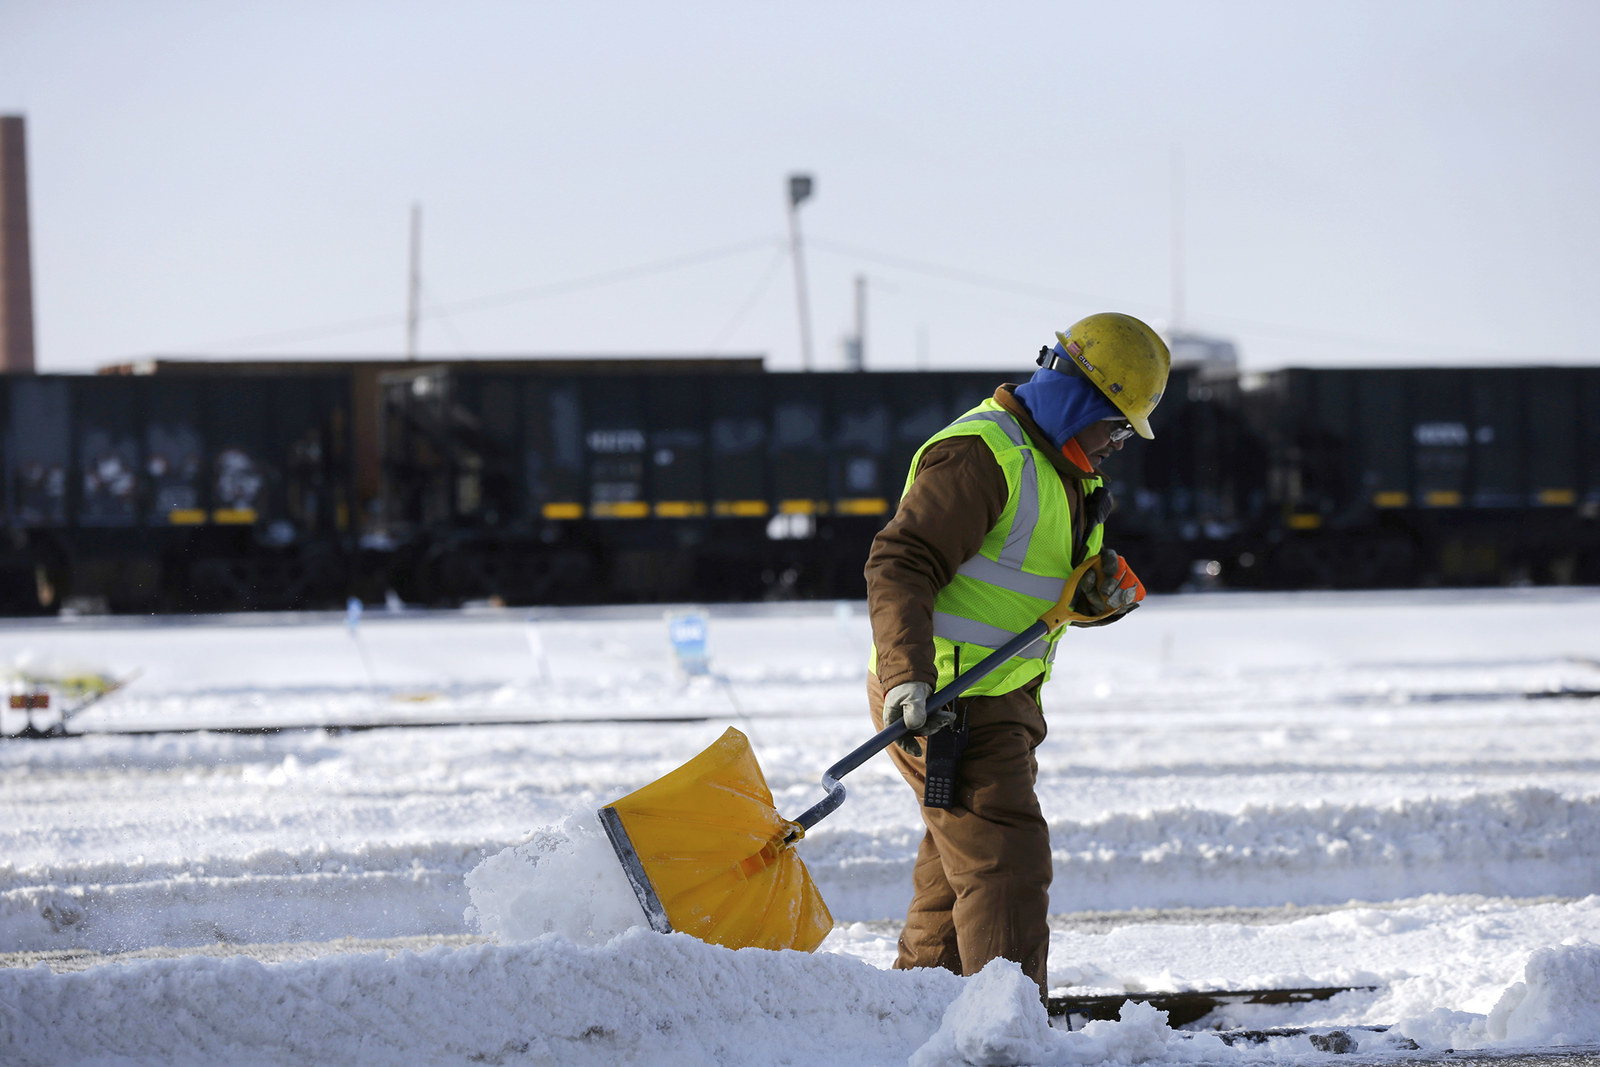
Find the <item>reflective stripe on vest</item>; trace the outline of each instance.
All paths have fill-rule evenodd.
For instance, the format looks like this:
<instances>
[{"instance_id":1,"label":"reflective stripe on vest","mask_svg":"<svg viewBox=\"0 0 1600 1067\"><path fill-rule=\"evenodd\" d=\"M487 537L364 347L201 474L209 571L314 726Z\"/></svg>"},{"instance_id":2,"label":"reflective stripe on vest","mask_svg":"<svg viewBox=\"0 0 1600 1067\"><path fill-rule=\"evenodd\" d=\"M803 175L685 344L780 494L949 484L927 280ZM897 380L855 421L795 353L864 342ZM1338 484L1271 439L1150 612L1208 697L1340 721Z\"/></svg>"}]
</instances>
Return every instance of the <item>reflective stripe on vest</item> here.
<instances>
[{"instance_id":1,"label":"reflective stripe on vest","mask_svg":"<svg viewBox=\"0 0 1600 1067\"><path fill-rule=\"evenodd\" d=\"M998 558L1001 563L1019 571L1026 559L1039 518L1039 503L1033 456L1022 428L1013 417L1002 411L982 411L968 414L956 420L952 425L975 421L988 421L999 427L1014 444L1020 448L1023 465L1018 491L1016 518Z\"/></svg>"},{"instance_id":2,"label":"reflective stripe on vest","mask_svg":"<svg viewBox=\"0 0 1600 1067\"><path fill-rule=\"evenodd\" d=\"M1034 458L1022 427L1009 414L998 411L985 411L970 414L958 419L954 425L977 420L989 421L999 427L1013 443L1021 448L1022 469L1017 488L1018 499L1013 524L997 560L990 560L980 554L967 561L956 573L1032 597L1054 601L1058 600L1065 587L1065 579L1030 574L1022 569L1039 523L1040 508ZM1005 642L1003 638L992 644L982 641L972 642L994 648ZM948 633L939 633L936 627L935 634L955 640L968 640Z\"/></svg>"},{"instance_id":3,"label":"reflective stripe on vest","mask_svg":"<svg viewBox=\"0 0 1600 1067\"><path fill-rule=\"evenodd\" d=\"M993 650L1018 635L1004 628L935 610L933 614L933 631L935 637L979 646ZM1048 634L1016 654L1020 658L1032 658L1044 655L1049 639ZM977 664L965 664L970 667Z\"/></svg>"},{"instance_id":4,"label":"reflective stripe on vest","mask_svg":"<svg viewBox=\"0 0 1600 1067\"><path fill-rule=\"evenodd\" d=\"M1065 579L1031 574L1016 567L1009 567L1003 562L992 561L980 555L974 557L962 566L956 573L1030 596L1055 602L1059 599L1065 587Z\"/></svg>"}]
</instances>

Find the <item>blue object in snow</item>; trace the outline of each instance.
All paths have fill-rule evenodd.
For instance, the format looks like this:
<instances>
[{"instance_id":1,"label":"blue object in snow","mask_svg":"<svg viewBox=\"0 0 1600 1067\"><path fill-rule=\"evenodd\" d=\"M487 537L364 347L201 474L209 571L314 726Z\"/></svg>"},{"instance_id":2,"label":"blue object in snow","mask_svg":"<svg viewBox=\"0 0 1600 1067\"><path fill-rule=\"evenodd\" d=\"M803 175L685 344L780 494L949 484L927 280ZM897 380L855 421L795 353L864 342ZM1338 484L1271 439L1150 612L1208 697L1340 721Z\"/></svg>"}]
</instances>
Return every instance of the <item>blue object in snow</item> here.
<instances>
[{"instance_id":1,"label":"blue object in snow","mask_svg":"<svg viewBox=\"0 0 1600 1067\"><path fill-rule=\"evenodd\" d=\"M701 611L669 614L667 619L669 636L679 668L688 676L701 676L710 673L706 646L707 630L706 616Z\"/></svg>"}]
</instances>

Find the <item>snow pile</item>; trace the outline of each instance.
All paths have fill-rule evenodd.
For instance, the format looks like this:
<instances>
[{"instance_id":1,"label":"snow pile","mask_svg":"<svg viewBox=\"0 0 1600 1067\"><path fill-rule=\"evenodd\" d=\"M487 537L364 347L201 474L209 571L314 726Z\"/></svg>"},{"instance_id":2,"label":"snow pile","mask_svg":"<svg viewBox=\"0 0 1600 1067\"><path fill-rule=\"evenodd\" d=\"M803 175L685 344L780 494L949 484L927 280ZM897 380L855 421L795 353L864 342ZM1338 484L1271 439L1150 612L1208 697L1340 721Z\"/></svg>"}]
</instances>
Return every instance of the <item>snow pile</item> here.
<instances>
[{"instance_id":1,"label":"snow pile","mask_svg":"<svg viewBox=\"0 0 1600 1067\"><path fill-rule=\"evenodd\" d=\"M559 825L538 830L527 841L494 854L465 876L472 904L465 912L466 922L480 933L502 943L529 941L553 932L579 944L602 944L645 920L642 909L595 814L571 815Z\"/></svg>"},{"instance_id":2,"label":"snow pile","mask_svg":"<svg viewBox=\"0 0 1600 1067\"><path fill-rule=\"evenodd\" d=\"M265 966L247 957L136 960L58 975L43 967L0 970L0 1061L8 1064L273 1062L290 1063L544 1062L571 1065L746 1063L937 1067L1321 1060L1305 1036L1274 1038L1266 1046L1226 1045L1213 1034L1171 1031L1163 1012L1130 1003L1116 1022L1098 1021L1072 1033L1049 1027L1033 984L1015 964L998 960L970 979L939 971L887 971L834 954L721 949L679 934L662 936L636 927L604 945L578 945L556 934L515 945L479 945L394 955L359 953ZM1543 1046L1600 1040L1600 947L1588 942L1539 950L1490 1016L1444 1011L1395 1027L1427 1049Z\"/></svg>"},{"instance_id":3,"label":"snow pile","mask_svg":"<svg viewBox=\"0 0 1600 1067\"><path fill-rule=\"evenodd\" d=\"M0 1063L34 1065L130 1061L179 1065L251 1062L400 1064L513 1061L599 1067L723 1063L900 1065L932 1035L963 981L943 971L887 972L839 956L749 949L729 952L678 934L662 936L637 928L603 946L580 946L556 935L514 946L485 945L388 956L373 952L266 966L245 958L137 961L57 976L43 967L0 971Z\"/></svg>"},{"instance_id":4,"label":"snow pile","mask_svg":"<svg viewBox=\"0 0 1600 1067\"><path fill-rule=\"evenodd\" d=\"M912 1058L910 1067L936 1067L949 1063L1000 1064L1031 1063L1040 1060L1039 1051L1049 1043L1050 1028L1035 984L1022 973L1020 966L1007 960L994 960L968 982L945 1013L938 1031Z\"/></svg>"},{"instance_id":5,"label":"snow pile","mask_svg":"<svg viewBox=\"0 0 1600 1067\"><path fill-rule=\"evenodd\" d=\"M1216 1061L1235 1057L1232 1050L1214 1035L1180 1035L1167 1027L1167 1015L1145 1004L1125 1003L1117 1022L1093 1021L1076 1033L1052 1029L1035 985L1013 961L995 960L965 983L960 994L944 1014L938 1032L912 1056L908 1067L1006 1067L1018 1064L1031 1065Z\"/></svg>"},{"instance_id":6,"label":"snow pile","mask_svg":"<svg viewBox=\"0 0 1600 1067\"><path fill-rule=\"evenodd\" d=\"M1516 1046L1574 1045L1600 1042L1600 945L1583 941L1536 951L1528 961L1524 980L1508 988L1487 1019L1486 1034L1492 1042Z\"/></svg>"},{"instance_id":7,"label":"snow pile","mask_svg":"<svg viewBox=\"0 0 1600 1067\"><path fill-rule=\"evenodd\" d=\"M1447 1047L1462 1049L1497 1048L1512 1049L1600 1044L1600 945L1580 938L1534 951L1526 960L1523 979L1508 986L1487 1015L1437 1008L1397 1022L1393 1031L1405 1034L1424 1048Z\"/></svg>"}]
</instances>

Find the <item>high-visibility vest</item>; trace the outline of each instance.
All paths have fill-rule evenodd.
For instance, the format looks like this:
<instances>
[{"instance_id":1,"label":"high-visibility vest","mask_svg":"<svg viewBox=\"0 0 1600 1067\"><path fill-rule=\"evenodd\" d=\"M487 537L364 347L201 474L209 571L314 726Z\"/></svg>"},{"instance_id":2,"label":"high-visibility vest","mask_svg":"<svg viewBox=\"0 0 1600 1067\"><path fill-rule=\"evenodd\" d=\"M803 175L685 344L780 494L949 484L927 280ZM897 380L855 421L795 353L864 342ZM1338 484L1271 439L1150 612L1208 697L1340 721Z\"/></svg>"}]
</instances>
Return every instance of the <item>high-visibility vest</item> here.
<instances>
[{"instance_id":1,"label":"high-visibility vest","mask_svg":"<svg viewBox=\"0 0 1600 1067\"><path fill-rule=\"evenodd\" d=\"M1007 481L1008 493L1005 509L985 537L978 554L964 563L935 599L933 622L937 690L1029 626L1058 601L1074 565L1102 548L1103 526L1093 525L1076 555L1072 545L1072 519L1067 489L1048 456L1034 445L1017 419L990 397L926 441L913 459L904 490L910 490L923 452L934 443L957 436L978 436L991 449ZM1047 680L1063 628L1040 639L962 693L967 696L1000 694L1019 689L1043 675ZM1085 494L1103 484L1096 476L1082 481ZM876 647L870 665L876 670Z\"/></svg>"}]
</instances>

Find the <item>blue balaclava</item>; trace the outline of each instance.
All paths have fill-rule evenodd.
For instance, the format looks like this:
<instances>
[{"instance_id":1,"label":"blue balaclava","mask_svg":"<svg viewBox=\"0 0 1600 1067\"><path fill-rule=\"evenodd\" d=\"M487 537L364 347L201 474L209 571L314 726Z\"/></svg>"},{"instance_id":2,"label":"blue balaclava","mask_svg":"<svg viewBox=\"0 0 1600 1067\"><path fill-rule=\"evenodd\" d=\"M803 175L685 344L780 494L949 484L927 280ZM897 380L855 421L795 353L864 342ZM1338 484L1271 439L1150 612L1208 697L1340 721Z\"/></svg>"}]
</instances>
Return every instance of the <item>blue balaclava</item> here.
<instances>
[{"instance_id":1,"label":"blue balaclava","mask_svg":"<svg viewBox=\"0 0 1600 1067\"><path fill-rule=\"evenodd\" d=\"M1027 382L1016 387L1014 394L1039 426L1060 450L1081 430L1093 422L1122 416L1122 412L1090 381L1082 376L1041 368Z\"/></svg>"}]
</instances>

